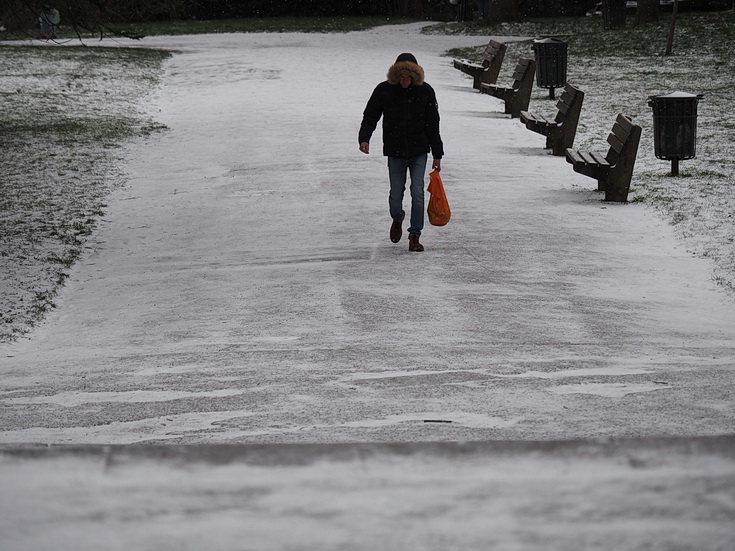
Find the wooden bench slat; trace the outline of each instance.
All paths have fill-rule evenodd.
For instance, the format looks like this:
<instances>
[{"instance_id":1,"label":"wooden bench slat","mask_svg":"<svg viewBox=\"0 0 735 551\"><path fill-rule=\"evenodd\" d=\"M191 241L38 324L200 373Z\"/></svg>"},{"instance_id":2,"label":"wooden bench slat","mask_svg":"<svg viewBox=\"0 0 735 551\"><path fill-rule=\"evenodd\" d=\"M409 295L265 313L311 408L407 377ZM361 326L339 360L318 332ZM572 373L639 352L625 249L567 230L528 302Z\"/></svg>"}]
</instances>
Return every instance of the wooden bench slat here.
<instances>
[{"instance_id":1,"label":"wooden bench slat","mask_svg":"<svg viewBox=\"0 0 735 551\"><path fill-rule=\"evenodd\" d=\"M598 190L605 191L605 201L626 202L630 187L641 134L641 127L632 123L631 118L619 113L607 140L611 148L604 157L601 152L566 149L565 154L568 162L572 164L574 171L595 179L598 183Z\"/></svg>"},{"instance_id":2,"label":"wooden bench slat","mask_svg":"<svg viewBox=\"0 0 735 551\"><path fill-rule=\"evenodd\" d=\"M618 114L615 122L625 131L626 135L630 133L634 125L633 124L631 119L626 116L622 114Z\"/></svg>"},{"instance_id":3,"label":"wooden bench slat","mask_svg":"<svg viewBox=\"0 0 735 551\"><path fill-rule=\"evenodd\" d=\"M523 58L518 61L512 77L516 81L520 81L526 73L531 60L526 58L526 59Z\"/></svg>"},{"instance_id":4,"label":"wooden bench slat","mask_svg":"<svg viewBox=\"0 0 735 551\"><path fill-rule=\"evenodd\" d=\"M611 133L612 134L608 135L607 141L616 154L620 154L624 146L625 142L620 140L615 134Z\"/></svg>"},{"instance_id":5,"label":"wooden bench slat","mask_svg":"<svg viewBox=\"0 0 735 551\"><path fill-rule=\"evenodd\" d=\"M612 134L616 136L620 141L624 143L628 138L633 127L627 129L623 127L616 122L613 126L612 130Z\"/></svg>"},{"instance_id":6,"label":"wooden bench slat","mask_svg":"<svg viewBox=\"0 0 735 551\"><path fill-rule=\"evenodd\" d=\"M566 84L560 96L559 101L560 103L569 104L573 98L574 97L574 93L570 91L570 86Z\"/></svg>"},{"instance_id":7,"label":"wooden bench slat","mask_svg":"<svg viewBox=\"0 0 735 551\"><path fill-rule=\"evenodd\" d=\"M542 115L536 114L527 113L526 118L529 121L533 124L544 126L555 126L557 125L556 121L551 121Z\"/></svg>"},{"instance_id":8,"label":"wooden bench slat","mask_svg":"<svg viewBox=\"0 0 735 551\"><path fill-rule=\"evenodd\" d=\"M502 44L493 40L491 40L486 47L483 55L487 58L491 58L495 56L502 48Z\"/></svg>"},{"instance_id":9,"label":"wooden bench slat","mask_svg":"<svg viewBox=\"0 0 735 551\"><path fill-rule=\"evenodd\" d=\"M483 66L466 60L460 60L454 59L453 62L454 66L458 68L461 67L463 68L468 67L473 67L483 68Z\"/></svg>"},{"instance_id":10,"label":"wooden bench slat","mask_svg":"<svg viewBox=\"0 0 735 551\"><path fill-rule=\"evenodd\" d=\"M583 150L579 150L579 154L582 158L586 164L597 164L594 158L590 152L588 151Z\"/></svg>"},{"instance_id":11,"label":"wooden bench slat","mask_svg":"<svg viewBox=\"0 0 735 551\"><path fill-rule=\"evenodd\" d=\"M591 151L590 153L596 163L602 166L610 166L610 164L606 158L604 157L599 153L595 151Z\"/></svg>"},{"instance_id":12,"label":"wooden bench slat","mask_svg":"<svg viewBox=\"0 0 735 551\"><path fill-rule=\"evenodd\" d=\"M607 159L598 152L594 151L580 150L575 150L570 148L565 151L567 156L576 164L583 165L598 165L602 168L611 166Z\"/></svg>"},{"instance_id":13,"label":"wooden bench slat","mask_svg":"<svg viewBox=\"0 0 735 551\"><path fill-rule=\"evenodd\" d=\"M571 162L575 164L585 164L584 160L579 154L578 150L573 150L575 149L568 148L565 152L567 159Z\"/></svg>"}]
</instances>

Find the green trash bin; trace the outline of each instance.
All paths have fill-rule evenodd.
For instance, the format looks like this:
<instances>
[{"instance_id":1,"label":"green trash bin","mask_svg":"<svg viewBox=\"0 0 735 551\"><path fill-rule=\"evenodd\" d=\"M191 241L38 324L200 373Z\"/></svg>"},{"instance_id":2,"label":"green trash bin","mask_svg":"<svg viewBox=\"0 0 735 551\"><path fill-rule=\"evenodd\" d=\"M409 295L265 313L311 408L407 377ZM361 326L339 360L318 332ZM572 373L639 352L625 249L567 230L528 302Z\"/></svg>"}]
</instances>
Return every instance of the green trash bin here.
<instances>
[{"instance_id":1,"label":"green trash bin","mask_svg":"<svg viewBox=\"0 0 735 551\"><path fill-rule=\"evenodd\" d=\"M535 39L532 47L535 53L536 71L536 79L538 87L549 88L549 95L550 99L554 99L554 88L562 87L566 84L567 70L567 59L568 43L562 40L555 38L545 38L541 39Z\"/></svg>"},{"instance_id":2,"label":"green trash bin","mask_svg":"<svg viewBox=\"0 0 735 551\"><path fill-rule=\"evenodd\" d=\"M678 161L695 158L696 153L697 107L703 96L677 91L666 95L649 97L649 105L653 110L654 151L656 158L672 161L671 175L679 174Z\"/></svg>"}]
</instances>

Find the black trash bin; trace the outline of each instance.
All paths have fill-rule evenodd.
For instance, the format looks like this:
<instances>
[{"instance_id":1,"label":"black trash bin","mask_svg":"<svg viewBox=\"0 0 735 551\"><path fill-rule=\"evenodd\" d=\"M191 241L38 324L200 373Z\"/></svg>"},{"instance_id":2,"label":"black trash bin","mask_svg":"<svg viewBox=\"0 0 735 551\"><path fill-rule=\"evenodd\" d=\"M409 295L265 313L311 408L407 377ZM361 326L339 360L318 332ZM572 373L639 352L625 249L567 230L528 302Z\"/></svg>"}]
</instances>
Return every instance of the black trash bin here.
<instances>
[{"instance_id":1,"label":"black trash bin","mask_svg":"<svg viewBox=\"0 0 735 551\"><path fill-rule=\"evenodd\" d=\"M654 152L657 159L672 160L671 175L679 175L678 160L692 159L696 156L697 105L703 96L678 91L666 95L649 97L649 105L653 110L654 124L653 128L654 136Z\"/></svg>"},{"instance_id":2,"label":"black trash bin","mask_svg":"<svg viewBox=\"0 0 735 551\"><path fill-rule=\"evenodd\" d=\"M550 99L554 99L554 88L562 87L566 84L567 68L567 55L568 43L562 40L555 38L535 39L532 47L535 53L536 69L536 80L539 87L550 89L549 95Z\"/></svg>"},{"instance_id":3,"label":"black trash bin","mask_svg":"<svg viewBox=\"0 0 735 551\"><path fill-rule=\"evenodd\" d=\"M625 27L626 11L626 0L603 0L602 5L603 25L605 30L611 30Z\"/></svg>"}]
</instances>

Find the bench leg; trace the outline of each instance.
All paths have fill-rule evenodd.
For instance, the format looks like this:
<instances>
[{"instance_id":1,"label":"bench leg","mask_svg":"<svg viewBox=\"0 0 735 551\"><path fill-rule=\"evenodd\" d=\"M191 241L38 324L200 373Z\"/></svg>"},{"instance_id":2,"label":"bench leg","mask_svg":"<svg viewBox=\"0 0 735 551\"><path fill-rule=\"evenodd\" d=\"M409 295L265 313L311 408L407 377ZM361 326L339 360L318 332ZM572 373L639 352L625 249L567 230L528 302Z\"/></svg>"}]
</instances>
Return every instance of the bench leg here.
<instances>
[{"instance_id":1,"label":"bench leg","mask_svg":"<svg viewBox=\"0 0 735 551\"><path fill-rule=\"evenodd\" d=\"M630 182L619 181L619 178L610 177L608 178L598 178L598 191L604 191L605 193L604 201L609 202L627 202L627 198L630 186Z\"/></svg>"},{"instance_id":2,"label":"bench leg","mask_svg":"<svg viewBox=\"0 0 735 551\"><path fill-rule=\"evenodd\" d=\"M554 128L549 134L547 140L546 148L551 149L554 156L565 156L565 152L567 148L571 148L572 144L565 143L565 137L563 129Z\"/></svg>"},{"instance_id":3,"label":"bench leg","mask_svg":"<svg viewBox=\"0 0 735 551\"><path fill-rule=\"evenodd\" d=\"M552 154L556 156L565 156L565 152L567 148L571 148L573 145L573 136L571 141L566 139L566 134L562 132L557 136L553 139L551 148L552 150Z\"/></svg>"},{"instance_id":4,"label":"bench leg","mask_svg":"<svg viewBox=\"0 0 735 551\"><path fill-rule=\"evenodd\" d=\"M510 114L512 119L513 108L512 99L513 98L509 98L505 97L504 99L503 97L504 105L504 114Z\"/></svg>"},{"instance_id":5,"label":"bench leg","mask_svg":"<svg viewBox=\"0 0 735 551\"><path fill-rule=\"evenodd\" d=\"M627 202L630 185L630 179L623 177L619 174L611 174L611 177L606 184L604 201L609 202Z\"/></svg>"},{"instance_id":6,"label":"bench leg","mask_svg":"<svg viewBox=\"0 0 735 551\"><path fill-rule=\"evenodd\" d=\"M606 178L598 180L598 190L605 192L605 202L627 202L627 197L629 192L632 175L630 171L622 170L625 164L624 162L619 162L619 164L608 172Z\"/></svg>"},{"instance_id":7,"label":"bench leg","mask_svg":"<svg viewBox=\"0 0 735 551\"><path fill-rule=\"evenodd\" d=\"M628 191L627 189L623 190L616 190L608 189L605 193L604 201L609 202L619 202L623 203L627 202Z\"/></svg>"}]
</instances>

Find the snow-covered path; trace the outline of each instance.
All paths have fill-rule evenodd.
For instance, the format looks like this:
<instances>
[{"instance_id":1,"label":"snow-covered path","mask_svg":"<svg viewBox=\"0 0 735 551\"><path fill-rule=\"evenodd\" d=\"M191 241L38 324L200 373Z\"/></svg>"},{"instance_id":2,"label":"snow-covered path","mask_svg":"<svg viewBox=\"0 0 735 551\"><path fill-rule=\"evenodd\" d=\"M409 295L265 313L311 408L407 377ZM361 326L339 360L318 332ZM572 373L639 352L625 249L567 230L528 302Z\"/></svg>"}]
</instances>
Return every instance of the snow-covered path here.
<instances>
[{"instance_id":1,"label":"snow-covered path","mask_svg":"<svg viewBox=\"0 0 735 551\"><path fill-rule=\"evenodd\" d=\"M307 445L62 447L6 452L0 448L0 542L5 550L117 551L140 550L289 551L293 550L418 551L474 550L550 551L591 550L730 551L734 535L732 502L735 467L732 453L735 440L732 436L685 439L642 439L602 442L505 442Z\"/></svg>"},{"instance_id":2,"label":"snow-covered path","mask_svg":"<svg viewBox=\"0 0 735 551\"><path fill-rule=\"evenodd\" d=\"M735 309L731 300L715 288L702 261L689 257L663 222L641 204L602 204L594 183L542 149L544 139L503 115L501 101L472 91L469 80L440 55L451 46L477 44L478 37L423 36L411 25L343 35L220 35L146 40L146 45L177 49L151 113L170 130L130 150L130 187L111 197L106 218L96 237L97 250L77 265L51 316L28 340L2 347L2 443L117 443L350 442L578 438L604 436L708 435L734 432ZM454 216L445 228L426 227L423 254L409 254L405 240L397 245L388 242L387 175L377 133L370 157L357 152L356 134L365 102L399 52L414 52L439 98L446 153L442 173Z\"/></svg>"}]
</instances>

